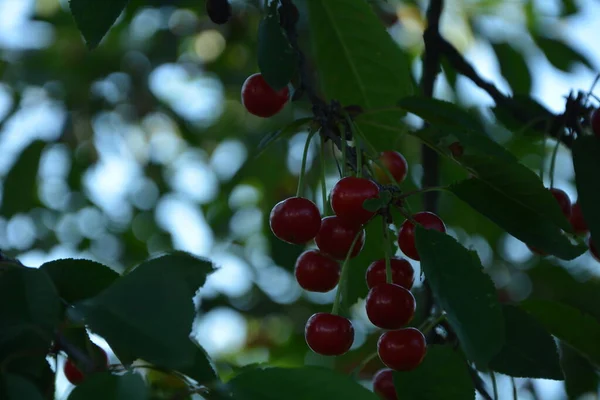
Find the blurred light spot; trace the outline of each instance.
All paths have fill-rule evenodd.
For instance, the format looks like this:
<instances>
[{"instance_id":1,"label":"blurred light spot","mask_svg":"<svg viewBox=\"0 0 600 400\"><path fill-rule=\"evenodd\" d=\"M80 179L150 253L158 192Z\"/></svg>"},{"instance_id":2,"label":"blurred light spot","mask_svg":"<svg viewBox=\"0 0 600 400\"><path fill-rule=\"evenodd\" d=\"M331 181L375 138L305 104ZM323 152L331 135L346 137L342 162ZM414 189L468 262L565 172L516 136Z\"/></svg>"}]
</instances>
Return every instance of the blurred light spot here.
<instances>
[{"instance_id":1,"label":"blurred light spot","mask_svg":"<svg viewBox=\"0 0 600 400\"><path fill-rule=\"evenodd\" d=\"M235 175L247 159L247 149L241 141L235 140L225 140L219 144L212 154L210 161L210 165L220 180L225 181L229 180L235 176Z\"/></svg>"},{"instance_id":2,"label":"blurred light spot","mask_svg":"<svg viewBox=\"0 0 600 400\"><path fill-rule=\"evenodd\" d=\"M105 234L91 242L90 250L97 258L106 262L116 262L121 256L123 252L123 243L116 236L109 234Z\"/></svg>"},{"instance_id":3,"label":"blurred light spot","mask_svg":"<svg viewBox=\"0 0 600 400\"><path fill-rule=\"evenodd\" d=\"M259 270L256 282L260 289L264 292L274 301L281 304L289 304L297 300L302 293L302 290L296 282L294 276L289 272L278 266L272 266Z\"/></svg>"},{"instance_id":4,"label":"blurred light spot","mask_svg":"<svg viewBox=\"0 0 600 400\"><path fill-rule=\"evenodd\" d=\"M174 189L197 202L202 204L207 203L214 199L218 191L218 182L214 173L201 159L198 155L190 152L184 154L175 162L171 171L171 184Z\"/></svg>"},{"instance_id":5,"label":"blurred light spot","mask_svg":"<svg viewBox=\"0 0 600 400\"><path fill-rule=\"evenodd\" d=\"M136 238L137 239L143 242L146 242L156 230L156 225L153 214L150 212L145 212L137 214L132 223L132 230Z\"/></svg>"},{"instance_id":6,"label":"blurred light spot","mask_svg":"<svg viewBox=\"0 0 600 400\"><path fill-rule=\"evenodd\" d=\"M36 235L35 224L29 216L24 214L18 214L9 220L6 229L8 242L10 247L20 250L28 249L35 243Z\"/></svg>"},{"instance_id":7,"label":"blurred light spot","mask_svg":"<svg viewBox=\"0 0 600 400\"><path fill-rule=\"evenodd\" d=\"M168 25L170 30L176 34L180 36L188 35L193 33L196 28L197 23L198 19L196 15L192 11L184 9L178 9L173 12L170 17L168 21Z\"/></svg>"},{"instance_id":8,"label":"blurred light spot","mask_svg":"<svg viewBox=\"0 0 600 400\"><path fill-rule=\"evenodd\" d=\"M250 185L242 184L236 186L230 193L229 199L228 203L230 208L235 209L253 206L257 205L262 197L261 192L255 187Z\"/></svg>"},{"instance_id":9,"label":"blurred light spot","mask_svg":"<svg viewBox=\"0 0 600 400\"><path fill-rule=\"evenodd\" d=\"M93 239L100 237L105 231L106 225L106 219L104 215L101 211L94 207L87 207L82 209L78 212L78 216L77 221L79 230L85 237Z\"/></svg>"},{"instance_id":10,"label":"blurred light spot","mask_svg":"<svg viewBox=\"0 0 600 400\"><path fill-rule=\"evenodd\" d=\"M304 296L312 302L318 304L333 304L336 293L335 289L325 293L311 292L305 291Z\"/></svg>"},{"instance_id":11,"label":"blurred light spot","mask_svg":"<svg viewBox=\"0 0 600 400\"><path fill-rule=\"evenodd\" d=\"M68 194L70 193L70 189L68 185L64 180L56 178L50 178L39 181L38 190L38 194L43 204L51 209L62 210L66 207L68 199Z\"/></svg>"},{"instance_id":12,"label":"blurred light spot","mask_svg":"<svg viewBox=\"0 0 600 400\"><path fill-rule=\"evenodd\" d=\"M223 253L215 255L211 255L211 259L218 268L215 272L208 277L203 290L217 291L232 297L238 297L243 295L251 289L253 283L250 267L245 261L231 254Z\"/></svg>"},{"instance_id":13,"label":"blurred light spot","mask_svg":"<svg viewBox=\"0 0 600 400\"><path fill-rule=\"evenodd\" d=\"M154 207L160 195L160 192L155 182L148 178L144 178L133 183L131 190L131 200L134 206L142 210L149 210Z\"/></svg>"},{"instance_id":14,"label":"blurred light spot","mask_svg":"<svg viewBox=\"0 0 600 400\"><path fill-rule=\"evenodd\" d=\"M62 243L76 246L80 242L82 238L81 234L79 230L78 217L74 214L64 214L58 221L55 229L58 240Z\"/></svg>"},{"instance_id":15,"label":"blurred light spot","mask_svg":"<svg viewBox=\"0 0 600 400\"><path fill-rule=\"evenodd\" d=\"M210 356L215 357L225 354L233 354L242 349L246 341L247 329L247 325L243 316L237 312L229 308L220 307L210 311L200 318L195 324L193 334Z\"/></svg>"},{"instance_id":16,"label":"blurred light spot","mask_svg":"<svg viewBox=\"0 0 600 400\"><path fill-rule=\"evenodd\" d=\"M216 60L223 52L226 46L226 40L218 30L205 30L196 36L194 43L194 49L196 54L203 62L208 63Z\"/></svg>"},{"instance_id":17,"label":"blurred light spot","mask_svg":"<svg viewBox=\"0 0 600 400\"><path fill-rule=\"evenodd\" d=\"M237 238L244 238L261 231L263 220L263 215L261 210L255 206L251 208L245 208L235 212L231 218L229 224L229 228L233 236Z\"/></svg>"},{"instance_id":18,"label":"blurred light spot","mask_svg":"<svg viewBox=\"0 0 600 400\"><path fill-rule=\"evenodd\" d=\"M308 136L308 132L303 132L295 135L290 139L287 163L288 168L291 173L298 176L300 174L302 162L303 153L306 141ZM314 136L309 146L306 162L306 171L309 171L315 156L317 148Z\"/></svg>"},{"instance_id":19,"label":"blurred light spot","mask_svg":"<svg viewBox=\"0 0 600 400\"><path fill-rule=\"evenodd\" d=\"M526 244L512 236L507 233L500 241L500 254L504 259L517 265L521 264L527 261L532 258L533 254L528 248Z\"/></svg>"},{"instance_id":20,"label":"blurred light spot","mask_svg":"<svg viewBox=\"0 0 600 400\"><path fill-rule=\"evenodd\" d=\"M159 10L152 8L144 8L134 16L129 26L131 38L135 41L144 41L151 38L160 28L162 18Z\"/></svg>"},{"instance_id":21,"label":"blurred light spot","mask_svg":"<svg viewBox=\"0 0 600 400\"><path fill-rule=\"evenodd\" d=\"M71 161L70 152L67 146L63 144L55 144L47 147L43 153L40 162L40 177L43 179L54 177L63 178L67 176L71 168Z\"/></svg>"},{"instance_id":22,"label":"blurred light spot","mask_svg":"<svg viewBox=\"0 0 600 400\"><path fill-rule=\"evenodd\" d=\"M164 164L167 164L175 160L182 150L184 145L174 133L170 131L160 131L152 134L150 141L150 157L153 161Z\"/></svg>"},{"instance_id":23,"label":"blurred light spot","mask_svg":"<svg viewBox=\"0 0 600 400\"><path fill-rule=\"evenodd\" d=\"M512 301L519 302L527 298L531 291L532 287L532 283L529 276L522 272L518 271L514 273L513 272L511 280L505 288L509 296Z\"/></svg>"}]
</instances>

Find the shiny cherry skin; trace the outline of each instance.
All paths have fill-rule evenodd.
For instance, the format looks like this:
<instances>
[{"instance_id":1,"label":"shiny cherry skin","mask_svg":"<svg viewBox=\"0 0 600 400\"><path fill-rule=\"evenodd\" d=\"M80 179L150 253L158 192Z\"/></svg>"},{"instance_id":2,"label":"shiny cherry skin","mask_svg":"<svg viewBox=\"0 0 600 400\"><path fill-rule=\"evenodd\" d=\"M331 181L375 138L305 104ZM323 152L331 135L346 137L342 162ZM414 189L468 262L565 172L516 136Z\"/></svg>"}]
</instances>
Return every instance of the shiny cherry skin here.
<instances>
[{"instance_id":1,"label":"shiny cherry skin","mask_svg":"<svg viewBox=\"0 0 600 400\"><path fill-rule=\"evenodd\" d=\"M259 72L248 77L244 83L241 90L242 103L250 113L256 116L264 118L268 118L276 114L282 110L289 98L289 90L287 86L276 92L264 79Z\"/></svg>"},{"instance_id":2,"label":"shiny cherry skin","mask_svg":"<svg viewBox=\"0 0 600 400\"><path fill-rule=\"evenodd\" d=\"M385 368L378 371L373 377L372 381L373 387L373 391L381 398L385 400L398 400L398 398L394 384L393 379L393 369Z\"/></svg>"},{"instance_id":3,"label":"shiny cherry skin","mask_svg":"<svg viewBox=\"0 0 600 400\"><path fill-rule=\"evenodd\" d=\"M85 376L83 373L70 358L66 359L63 369L64 374L66 378L71 384L75 385L79 384L85 380ZM108 357L106 353L103 349L100 349L100 353L102 354L104 367L108 367Z\"/></svg>"},{"instance_id":4,"label":"shiny cherry skin","mask_svg":"<svg viewBox=\"0 0 600 400\"><path fill-rule=\"evenodd\" d=\"M298 283L303 289L314 292L327 292L333 289L338 284L340 277L340 266L338 262L324 253L318 250L308 250L301 254L298 258L295 265L295 276Z\"/></svg>"},{"instance_id":5,"label":"shiny cherry skin","mask_svg":"<svg viewBox=\"0 0 600 400\"><path fill-rule=\"evenodd\" d=\"M305 198L299 197L293 197L284 200L276 204L273 208L270 214L270 227L275 236L281 240L293 244L304 244L313 239L317 234L321 226L321 220L320 213L316 205L311 201Z\"/></svg>"},{"instance_id":6,"label":"shiny cherry skin","mask_svg":"<svg viewBox=\"0 0 600 400\"><path fill-rule=\"evenodd\" d=\"M371 288L366 298L366 312L369 319L375 326L384 329L398 329L408 324L412 319L414 315L416 307L415 299L411 292L400 286L392 283L387 283Z\"/></svg>"},{"instance_id":7,"label":"shiny cherry skin","mask_svg":"<svg viewBox=\"0 0 600 400\"><path fill-rule=\"evenodd\" d=\"M421 260L416 247L415 236L415 225L407 219L401 226L399 231L398 242L399 247L406 256L417 261ZM436 214L426 211L414 214L412 217L416 222L420 224L426 229L433 229L442 232L446 232L446 227L444 223Z\"/></svg>"},{"instance_id":8,"label":"shiny cherry skin","mask_svg":"<svg viewBox=\"0 0 600 400\"><path fill-rule=\"evenodd\" d=\"M418 330L414 328L405 328L405 329L390 331L386 332L380 336L377 345L378 354L382 362L388 367L397 371L407 371L415 369L422 361L426 354L427 347L424 335Z\"/></svg>"},{"instance_id":9,"label":"shiny cherry skin","mask_svg":"<svg viewBox=\"0 0 600 400\"><path fill-rule=\"evenodd\" d=\"M360 225L350 224L337 216L330 216L322 219L321 223L321 227L315 239L318 248L323 252L338 260L344 260L349 251L356 235L359 235L354 247L352 247L351 258L356 257L363 248L365 239L365 232Z\"/></svg>"},{"instance_id":10,"label":"shiny cherry skin","mask_svg":"<svg viewBox=\"0 0 600 400\"><path fill-rule=\"evenodd\" d=\"M330 196L331 206L335 214L342 219L352 224L362 225L368 221L375 213L362 208L365 200L379 197L379 188L374 182L368 179L353 177L346 177L338 181L331 191Z\"/></svg>"},{"instance_id":11,"label":"shiny cherry skin","mask_svg":"<svg viewBox=\"0 0 600 400\"><path fill-rule=\"evenodd\" d=\"M379 156L378 161L381 165L383 167L388 170L390 174L398 184L402 183L406 178L408 170L408 164L405 158L401 153L394 151L384 151ZM373 169L376 177L379 182L383 184L393 184L393 183L387 173L376 163L373 163Z\"/></svg>"},{"instance_id":12,"label":"shiny cherry skin","mask_svg":"<svg viewBox=\"0 0 600 400\"><path fill-rule=\"evenodd\" d=\"M600 109L597 109L592 112L590 121L593 133L594 133L596 137L600 138Z\"/></svg>"},{"instance_id":13,"label":"shiny cherry skin","mask_svg":"<svg viewBox=\"0 0 600 400\"><path fill-rule=\"evenodd\" d=\"M590 238L588 242L590 252L595 259L599 262L600 262L600 252L591 238Z\"/></svg>"},{"instance_id":14,"label":"shiny cherry skin","mask_svg":"<svg viewBox=\"0 0 600 400\"><path fill-rule=\"evenodd\" d=\"M392 273L392 283L396 284L403 287L408 290L412 288L414 281L414 270L409 262L405 259L398 257L392 257L390 261ZM366 272L366 281L369 289L386 283L386 268L385 259L380 259L370 264Z\"/></svg>"},{"instance_id":15,"label":"shiny cherry skin","mask_svg":"<svg viewBox=\"0 0 600 400\"><path fill-rule=\"evenodd\" d=\"M328 356L338 356L347 352L353 344L354 338L354 329L350 320L341 316L327 313L316 313L309 318L305 327L305 340L311 350L318 354Z\"/></svg>"},{"instance_id":16,"label":"shiny cherry skin","mask_svg":"<svg viewBox=\"0 0 600 400\"><path fill-rule=\"evenodd\" d=\"M582 213L581 207L579 202L576 202L573 206L570 218L570 222L574 232L577 234L584 234L590 231L585 220Z\"/></svg>"},{"instance_id":17,"label":"shiny cherry skin","mask_svg":"<svg viewBox=\"0 0 600 400\"><path fill-rule=\"evenodd\" d=\"M572 205L567 193L560 189L552 188L551 187L550 191L557 201L560 207L562 212L565 216L565 217L570 218L572 211Z\"/></svg>"}]
</instances>

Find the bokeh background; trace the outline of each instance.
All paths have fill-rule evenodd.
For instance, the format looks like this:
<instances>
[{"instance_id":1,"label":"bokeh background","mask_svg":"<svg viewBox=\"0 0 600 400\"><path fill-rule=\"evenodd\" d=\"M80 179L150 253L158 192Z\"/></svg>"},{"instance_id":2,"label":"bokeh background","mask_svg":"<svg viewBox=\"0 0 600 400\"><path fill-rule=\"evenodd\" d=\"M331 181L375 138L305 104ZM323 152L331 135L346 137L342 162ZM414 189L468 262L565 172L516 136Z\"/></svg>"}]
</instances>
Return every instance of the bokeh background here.
<instances>
[{"instance_id":1,"label":"bokeh background","mask_svg":"<svg viewBox=\"0 0 600 400\"><path fill-rule=\"evenodd\" d=\"M268 215L274 203L295 194L306 131L295 132L258 155L257 147L262 136L310 114L310 106L302 100L286 107L283 112L267 121L248 114L240 103L240 88L247 76L258 71L256 59L257 31L263 1L232 1L235 17L225 26L214 25L205 14L203 0L133 0L98 49L89 53L68 11L68 0L0 0L0 171L2 190L0 210L0 248L33 268L55 258L80 257L94 259L120 271L160 252L176 248L210 258L220 267L203 288L197 302L200 313L193 333L226 374L229 367L264 362L285 366L308 364L326 365L348 371L373 350L377 335L358 305L351 310L357 333L354 351L335 362L309 353L303 338L304 321L313 311L329 309L334 293L313 295L300 289L293 277L294 259L305 249L278 242L269 231ZM506 93L530 94L554 112L562 112L569 91L589 91L600 65L600 3L596 0L447 0L440 30L476 67L479 72ZM453 199L442 195L439 211L455 237L477 252L499 289L514 301L526 298L532 285L526 273L540 261L525 246ZM493 118L491 99L469 81L445 68L436 88L436 96L459 103L485 121L487 133L514 152L522 162L541 174L548 185L553 141L511 133ZM426 1L371 1L391 34L413 60L415 78L419 79ZM517 380L521 399L562 400L566 395L561 382ZM570 154L559 147L554 185L566 191L574 202L577 197ZM400 149L411 164L406 190L420 187L419 142L407 137ZM319 142L313 141L308 156L308 194L322 207L319 185ZM600 265L587 254L563 265L581 280L599 275ZM299 0L301 45L310 53L310 41L303 1ZM331 150L327 148L328 187L332 187L338 177ZM449 183L463 175L451 165L443 164L442 182ZM502 398L510 398L509 378L498 376ZM567 47L538 46L543 37L562 41ZM63 398L70 388L62 379L57 398ZM365 378L380 366L373 362ZM421 207L417 198L412 209Z\"/></svg>"}]
</instances>

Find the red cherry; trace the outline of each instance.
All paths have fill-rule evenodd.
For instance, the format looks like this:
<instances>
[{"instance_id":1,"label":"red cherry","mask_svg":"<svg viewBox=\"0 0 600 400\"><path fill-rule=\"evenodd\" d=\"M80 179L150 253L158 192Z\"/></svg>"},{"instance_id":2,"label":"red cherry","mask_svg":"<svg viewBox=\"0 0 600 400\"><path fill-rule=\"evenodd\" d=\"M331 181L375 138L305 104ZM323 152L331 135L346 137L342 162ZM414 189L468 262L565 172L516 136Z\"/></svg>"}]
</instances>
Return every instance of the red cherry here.
<instances>
[{"instance_id":1,"label":"red cherry","mask_svg":"<svg viewBox=\"0 0 600 400\"><path fill-rule=\"evenodd\" d=\"M370 290L366 298L366 312L369 319L375 326L385 329L398 329L409 323L413 318L416 306L415 299L410 291L398 285L389 283L386 283L375 287Z\"/></svg>"},{"instance_id":2,"label":"red cherry","mask_svg":"<svg viewBox=\"0 0 600 400\"><path fill-rule=\"evenodd\" d=\"M385 151L380 154L378 161L384 168L388 170L398 184L402 183L406 177L408 169L408 164L405 158L401 153L394 151ZM376 163L374 163L373 168L376 177L379 182L383 184L391 184L393 183L387 173Z\"/></svg>"},{"instance_id":3,"label":"red cherry","mask_svg":"<svg viewBox=\"0 0 600 400\"><path fill-rule=\"evenodd\" d=\"M292 197L277 203L273 208L270 214L270 226L272 231L276 237L283 241L294 244L304 244L314 238L319 231L321 224L320 212L315 204L311 201L305 198L297 197Z\"/></svg>"},{"instance_id":4,"label":"red cherry","mask_svg":"<svg viewBox=\"0 0 600 400\"><path fill-rule=\"evenodd\" d=\"M379 193L379 189L375 183L367 179L355 177L345 177L336 183L330 194L331 206L336 215L348 222L354 224L361 225L368 221L375 213L362 208L365 200L378 197Z\"/></svg>"},{"instance_id":5,"label":"red cherry","mask_svg":"<svg viewBox=\"0 0 600 400\"><path fill-rule=\"evenodd\" d=\"M295 276L300 286L306 290L316 292L327 292L331 290L338 284L340 277L340 267L338 262L320 251L316 250L308 250L301 254L297 260L295 266Z\"/></svg>"},{"instance_id":6,"label":"red cherry","mask_svg":"<svg viewBox=\"0 0 600 400\"><path fill-rule=\"evenodd\" d=\"M547 254L547 253L535 247L528 245L527 246L531 252L540 256L546 256Z\"/></svg>"},{"instance_id":7,"label":"red cherry","mask_svg":"<svg viewBox=\"0 0 600 400\"><path fill-rule=\"evenodd\" d=\"M592 240L591 236L588 242L590 252L595 259L599 262L600 262L600 253Z\"/></svg>"},{"instance_id":8,"label":"red cherry","mask_svg":"<svg viewBox=\"0 0 600 400\"><path fill-rule=\"evenodd\" d=\"M393 257L390 261L392 272L392 282L409 290L412 288L414 281L414 270L409 262L403 258ZM386 283L386 268L385 259L380 259L370 264L366 272L366 281L369 289Z\"/></svg>"},{"instance_id":9,"label":"red cherry","mask_svg":"<svg viewBox=\"0 0 600 400\"><path fill-rule=\"evenodd\" d=\"M448 147L453 156L453 157L457 158L461 157L464 153L464 149L462 145L458 142L453 142L453 143L448 146L450 147Z\"/></svg>"},{"instance_id":10,"label":"red cherry","mask_svg":"<svg viewBox=\"0 0 600 400\"><path fill-rule=\"evenodd\" d=\"M63 369L64 374L67 379L71 384L76 385L80 383L85 379L85 375L83 373L72 360L68 358L65 363ZM108 367L108 357L105 351L99 348L100 352L102 355L104 360L103 367Z\"/></svg>"},{"instance_id":11,"label":"red cherry","mask_svg":"<svg viewBox=\"0 0 600 400\"><path fill-rule=\"evenodd\" d=\"M315 353L328 356L335 356L345 354L350 348L354 340L354 329L350 320L340 316L327 313L316 313L309 318L305 327L305 339L308 345Z\"/></svg>"},{"instance_id":12,"label":"red cherry","mask_svg":"<svg viewBox=\"0 0 600 400\"><path fill-rule=\"evenodd\" d=\"M578 234L582 234L587 233L589 229L585 220L584 219L580 204L577 202L573 205L570 220L571 225L573 228L574 232Z\"/></svg>"},{"instance_id":13,"label":"red cherry","mask_svg":"<svg viewBox=\"0 0 600 400\"><path fill-rule=\"evenodd\" d=\"M242 103L249 112L254 115L265 118L271 117L281 111L288 100L289 96L289 90L287 86L276 92L264 79L259 72L248 77L241 88Z\"/></svg>"},{"instance_id":14,"label":"red cherry","mask_svg":"<svg viewBox=\"0 0 600 400\"><path fill-rule=\"evenodd\" d=\"M592 129L592 130L596 136L596 137L600 138L600 109L597 109L592 112L590 121Z\"/></svg>"},{"instance_id":15,"label":"red cherry","mask_svg":"<svg viewBox=\"0 0 600 400\"><path fill-rule=\"evenodd\" d=\"M551 188L550 191L557 201L560 207L562 212L565 216L565 217L570 218L572 211L572 207L571 202L567 194L562 190L554 188Z\"/></svg>"},{"instance_id":16,"label":"red cherry","mask_svg":"<svg viewBox=\"0 0 600 400\"><path fill-rule=\"evenodd\" d=\"M398 398L394 384L393 379L393 370L385 368L380 370L374 375L372 380L373 384L373 389L375 393L385 400L398 400Z\"/></svg>"},{"instance_id":17,"label":"red cherry","mask_svg":"<svg viewBox=\"0 0 600 400\"><path fill-rule=\"evenodd\" d=\"M382 362L388 367L394 370L401 371L408 371L417 367L422 361L426 353L426 341L424 335L418 330L414 328L404 329L386 332L380 336L377 345L378 354Z\"/></svg>"},{"instance_id":18,"label":"red cherry","mask_svg":"<svg viewBox=\"0 0 600 400\"><path fill-rule=\"evenodd\" d=\"M357 256L363 248L365 239L365 231L358 225L350 224L337 216L330 216L322 219L321 223L321 227L315 239L318 248L325 253L336 259L345 259L347 254L351 247L355 237L361 232L352 250L351 258Z\"/></svg>"},{"instance_id":19,"label":"red cherry","mask_svg":"<svg viewBox=\"0 0 600 400\"><path fill-rule=\"evenodd\" d=\"M415 238L415 227L413 223L408 220L406 220L401 226L399 231L398 244L403 253L408 257L419 262L420 258L416 249ZM436 214L429 212L420 212L413 215L412 218L426 229L433 229L442 232L446 232L446 228L444 223Z\"/></svg>"}]
</instances>

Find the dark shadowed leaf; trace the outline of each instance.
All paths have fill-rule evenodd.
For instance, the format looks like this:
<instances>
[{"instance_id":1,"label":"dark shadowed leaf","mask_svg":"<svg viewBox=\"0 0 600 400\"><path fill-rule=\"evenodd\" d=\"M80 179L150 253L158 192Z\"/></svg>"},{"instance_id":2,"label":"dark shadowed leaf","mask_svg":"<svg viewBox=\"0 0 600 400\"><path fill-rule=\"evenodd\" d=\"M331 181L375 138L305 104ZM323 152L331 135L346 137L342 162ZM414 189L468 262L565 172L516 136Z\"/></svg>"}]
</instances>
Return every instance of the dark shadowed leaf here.
<instances>
[{"instance_id":1,"label":"dark shadowed leaf","mask_svg":"<svg viewBox=\"0 0 600 400\"><path fill-rule=\"evenodd\" d=\"M232 398L238 400L304 400L308 399L315 400L347 399L360 400L378 400L377 396L347 375L329 369L317 367L305 367L303 368L272 368L248 370L234 377L227 385Z\"/></svg>"},{"instance_id":2,"label":"dark shadowed leaf","mask_svg":"<svg viewBox=\"0 0 600 400\"><path fill-rule=\"evenodd\" d=\"M415 370L404 372L394 372L394 381L397 393L401 393L401 399L406 400L462 400L475 399L475 391L466 362L461 354L448 346L433 345L428 348L424 361Z\"/></svg>"},{"instance_id":3,"label":"dark shadowed leaf","mask_svg":"<svg viewBox=\"0 0 600 400\"><path fill-rule=\"evenodd\" d=\"M9 217L20 212L26 212L34 208L37 203L37 178L40 160L43 151L45 147L45 143L41 141L35 141L24 150L3 180L2 201L0 209L0 214L5 217Z\"/></svg>"},{"instance_id":4,"label":"dark shadowed leaf","mask_svg":"<svg viewBox=\"0 0 600 400\"><path fill-rule=\"evenodd\" d=\"M450 102L433 98L421 96L409 96L398 101L397 105L409 112L418 116L433 125L460 128L472 130L482 130L483 128L480 122L474 116L467 112L462 108Z\"/></svg>"},{"instance_id":5,"label":"dark shadowed leaf","mask_svg":"<svg viewBox=\"0 0 600 400\"><path fill-rule=\"evenodd\" d=\"M421 267L441 308L446 311L448 321L455 331L468 358L481 366L486 366L500 350L503 345L505 336L504 327L504 319L494 286L491 280L484 272L480 261L476 253L465 248L453 238L446 234L418 226L416 238L417 249L421 258Z\"/></svg>"},{"instance_id":6,"label":"dark shadowed leaf","mask_svg":"<svg viewBox=\"0 0 600 400\"><path fill-rule=\"evenodd\" d=\"M521 135L535 135L542 137L549 130L555 116L546 108L536 100L529 96L516 94L509 102L500 104L491 108L497 120L513 133Z\"/></svg>"},{"instance_id":7,"label":"dark shadowed leaf","mask_svg":"<svg viewBox=\"0 0 600 400\"><path fill-rule=\"evenodd\" d=\"M361 0L308 0L309 22L315 57L315 61L324 94L328 101L334 99L340 101L343 106L358 105L364 110L393 107L397 101L413 92L409 58L394 41L368 3ZM378 150L388 150L396 143L398 135L391 131L381 129L376 125L400 126L404 111L391 109L387 112L362 116L359 125L372 145Z\"/></svg>"},{"instance_id":8,"label":"dark shadowed leaf","mask_svg":"<svg viewBox=\"0 0 600 400\"><path fill-rule=\"evenodd\" d=\"M554 301L530 299L521 303L520 307L533 316L552 334L563 341L568 344L596 365L600 365L600 334L600 322L588 314L567 305Z\"/></svg>"},{"instance_id":9,"label":"dark shadowed leaf","mask_svg":"<svg viewBox=\"0 0 600 400\"><path fill-rule=\"evenodd\" d=\"M89 48L94 49L100 42L113 25L125 8L129 0L106 0L102 2L95 0L69 0L71 12L78 28L81 32Z\"/></svg>"},{"instance_id":10,"label":"dark shadowed leaf","mask_svg":"<svg viewBox=\"0 0 600 400\"><path fill-rule=\"evenodd\" d=\"M527 94L531 92L532 81L530 72L526 62L522 54L513 48L513 46L507 43L497 43L492 45L499 63L502 75L509 83L514 93L522 93Z\"/></svg>"},{"instance_id":11,"label":"dark shadowed leaf","mask_svg":"<svg viewBox=\"0 0 600 400\"><path fill-rule=\"evenodd\" d=\"M537 44L544 53L551 64L558 69L569 73L573 65L579 63L583 64L592 70L596 70L590 62L582 53L562 41L551 38L536 36L535 40Z\"/></svg>"},{"instance_id":12,"label":"dark shadowed leaf","mask_svg":"<svg viewBox=\"0 0 600 400\"><path fill-rule=\"evenodd\" d=\"M44 264L39 268L49 275L58 291L61 298L70 303L71 303L95 296L105 289L120 276L119 274L104 265L90 260L80 259L59 259Z\"/></svg>"},{"instance_id":13,"label":"dark shadowed leaf","mask_svg":"<svg viewBox=\"0 0 600 400\"><path fill-rule=\"evenodd\" d=\"M560 365L555 341L539 322L516 306L504 305L503 310L505 320L506 340L499 354L495 356L490 364L490 368L497 372L516 377L524 377L562 380L563 376Z\"/></svg>"},{"instance_id":14,"label":"dark shadowed leaf","mask_svg":"<svg viewBox=\"0 0 600 400\"><path fill-rule=\"evenodd\" d=\"M142 378L139 374L132 372L122 375L113 375L107 372L102 372L91 375L74 389L69 396L67 400L104 400L108 399L115 400L150 400L149 388L145 384Z\"/></svg>"},{"instance_id":15,"label":"dark shadowed leaf","mask_svg":"<svg viewBox=\"0 0 600 400\"><path fill-rule=\"evenodd\" d=\"M217 375L216 370L211 360L204 349L199 344L192 340L195 347L193 364L189 367L180 369L181 372L201 384L205 384L213 381L217 379Z\"/></svg>"},{"instance_id":16,"label":"dark shadowed leaf","mask_svg":"<svg viewBox=\"0 0 600 400\"><path fill-rule=\"evenodd\" d=\"M584 218L590 230L595 243L600 247L600 178L600 139L594 136L582 136L576 140L573 146L573 161L575 172L575 178L579 200Z\"/></svg>"},{"instance_id":17,"label":"dark shadowed leaf","mask_svg":"<svg viewBox=\"0 0 600 400\"><path fill-rule=\"evenodd\" d=\"M44 398L41 393L36 387L33 382L30 381L21 376L13 374L4 374L0 376L2 383L2 387L0 387L0 398L8 400L43 400Z\"/></svg>"},{"instance_id":18,"label":"dark shadowed leaf","mask_svg":"<svg viewBox=\"0 0 600 400\"><path fill-rule=\"evenodd\" d=\"M560 350L560 363L565 376L565 388L569 399L577 400L586 394L592 394L596 395L600 386L600 378L593 365L586 359L568 345L561 342L559 346Z\"/></svg>"}]
</instances>

